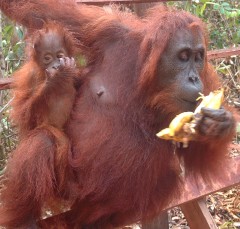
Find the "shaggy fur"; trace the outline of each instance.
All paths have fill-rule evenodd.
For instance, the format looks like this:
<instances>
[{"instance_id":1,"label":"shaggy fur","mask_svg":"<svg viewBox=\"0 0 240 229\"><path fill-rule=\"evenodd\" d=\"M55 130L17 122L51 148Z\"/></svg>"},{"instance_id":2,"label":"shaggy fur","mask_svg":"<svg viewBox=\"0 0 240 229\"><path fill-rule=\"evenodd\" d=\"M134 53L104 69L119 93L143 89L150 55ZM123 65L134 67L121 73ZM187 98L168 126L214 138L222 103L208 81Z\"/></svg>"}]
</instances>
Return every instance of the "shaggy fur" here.
<instances>
[{"instance_id":1,"label":"shaggy fur","mask_svg":"<svg viewBox=\"0 0 240 229\"><path fill-rule=\"evenodd\" d=\"M83 84L78 92L67 131L72 144L72 149L69 155L69 164L73 173L72 177L77 188L67 189L69 201L75 201L72 207L72 211L65 217L60 216L58 222L66 228L112 228L132 222L148 220L155 216L174 198L178 198L181 184L178 171L178 167L171 142L157 139L156 134L159 130L167 126L172 118L183 111L177 101L174 93L175 85L169 85L169 87L159 91L156 86L157 78L157 66L162 54L170 39L178 29L188 29L190 24L197 25L205 35L205 47L207 47L207 37L203 23L197 18L188 13L164 7L157 7L149 12L144 19L140 19L131 14L119 12L116 8L109 12L99 7L79 5L70 0L22 0L14 1L0 0L0 8L11 18L33 30L41 27L44 20L55 20L63 26L70 30L79 41L78 47L87 60L86 73ZM234 130L233 124L220 138L199 138L199 141L191 142L187 149L178 149L177 154L183 159L187 175L203 175L206 179L209 173L216 173L223 168L221 161L226 154L227 146L233 136ZM1 217L0 224L10 225L23 223L29 214L28 202L16 200L11 204L18 206L21 211L21 217L14 214ZM206 94L219 87L218 77L208 63L205 55L205 66L201 76ZM18 194L21 199L28 195L32 187L31 182L28 189ZM46 188L45 184L40 176L37 189ZM38 203L32 202L32 209L38 209ZM36 153L44 155L41 148L37 148ZM20 154L25 154L26 150L22 146ZM8 196L6 202L11 200L12 191ZM31 165L30 172L35 170L35 165ZM35 213L33 218L38 219L40 215ZM44 174L47 169L45 164L42 169ZM35 196L34 200L39 201L39 197ZM44 228L51 228L48 223ZM24 185L23 181L18 181Z\"/></svg>"}]
</instances>

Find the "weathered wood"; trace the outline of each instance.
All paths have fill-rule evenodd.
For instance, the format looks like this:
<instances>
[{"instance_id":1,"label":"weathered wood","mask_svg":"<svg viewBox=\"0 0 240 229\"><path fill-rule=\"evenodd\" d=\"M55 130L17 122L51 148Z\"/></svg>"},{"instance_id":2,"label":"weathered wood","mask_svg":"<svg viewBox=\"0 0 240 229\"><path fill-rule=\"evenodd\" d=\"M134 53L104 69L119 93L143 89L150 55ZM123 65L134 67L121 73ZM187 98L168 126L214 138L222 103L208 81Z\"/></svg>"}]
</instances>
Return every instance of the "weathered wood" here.
<instances>
[{"instance_id":1,"label":"weathered wood","mask_svg":"<svg viewBox=\"0 0 240 229\"><path fill-rule=\"evenodd\" d=\"M178 206L185 203L201 198L205 196L224 189L229 189L236 185L240 184L240 156L229 160L225 162L227 168L229 168L226 172L225 174L220 174L222 175L217 178L219 179L213 178L211 179L209 183L207 183L199 178L198 181L198 186L196 186L194 179L189 177L185 180L184 181L183 192L180 198L176 200L172 201L166 209L169 209L173 207Z\"/></svg>"},{"instance_id":2,"label":"weathered wood","mask_svg":"<svg viewBox=\"0 0 240 229\"><path fill-rule=\"evenodd\" d=\"M195 183L193 179L189 178L188 178L184 180L184 184L182 190L182 195L177 199L176 199L171 203L164 209L165 211L174 207L178 206L191 206L196 200L204 197L205 196L215 192L220 191L224 189L229 189L239 184L240 184L240 157L236 157L238 158L229 159L229 161L226 161L226 165L229 169L227 170L226 174L221 174L218 179L213 179L211 183L206 184L203 180L198 181L198 187ZM61 214L50 217L49 218L44 220L51 222L60 218L58 217L64 218L65 216L66 215L71 214L71 210L62 213ZM201 229L203 228L205 229L205 227L201 227ZM187 212L186 208L188 207L184 207ZM195 227L190 228L195 229ZM192 201L192 204L188 204L191 203Z\"/></svg>"},{"instance_id":3,"label":"weathered wood","mask_svg":"<svg viewBox=\"0 0 240 229\"><path fill-rule=\"evenodd\" d=\"M169 229L168 215L167 211L165 211L158 217L157 217L152 221L147 223L143 223L141 228L144 229Z\"/></svg>"},{"instance_id":4,"label":"weathered wood","mask_svg":"<svg viewBox=\"0 0 240 229\"><path fill-rule=\"evenodd\" d=\"M11 87L11 85L13 81L12 78L0 78L0 90L4 90L12 88Z\"/></svg>"},{"instance_id":5,"label":"weathered wood","mask_svg":"<svg viewBox=\"0 0 240 229\"><path fill-rule=\"evenodd\" d=\"M179 1L180 0L176 0L76 0L77 3L94 4L98 5L99 4L119 3L126 4L133 3L143 3L160 2L164 2ZM186 0L181 0L180 1L188 1Z\"/></svg>"},{"instance_id":6,"label":"weathered wood","mask_svg":"<svg viewBox=\"0 0 240 229\"><path fill-rule=\"evenodd\" d=\"M208 56L208 60L220 58L224 58L236 55L240 55L240 46L236 47L227 49L222 49L218 50L208 51L207 56Z\"/></svg>"},{"instance_id":7,"label":"weathered wood","mask_svg":"<svg viewBox=\"0 0 240 229\"><path fill-rule=\"evenodd\" d=\"M207 207L205 202L205 198L201 198L201 199L193 201L183 204L180 206L188 223L191 229L217 229L217 227L212 216L211 215Z\"/></svg>"}]
</instances>

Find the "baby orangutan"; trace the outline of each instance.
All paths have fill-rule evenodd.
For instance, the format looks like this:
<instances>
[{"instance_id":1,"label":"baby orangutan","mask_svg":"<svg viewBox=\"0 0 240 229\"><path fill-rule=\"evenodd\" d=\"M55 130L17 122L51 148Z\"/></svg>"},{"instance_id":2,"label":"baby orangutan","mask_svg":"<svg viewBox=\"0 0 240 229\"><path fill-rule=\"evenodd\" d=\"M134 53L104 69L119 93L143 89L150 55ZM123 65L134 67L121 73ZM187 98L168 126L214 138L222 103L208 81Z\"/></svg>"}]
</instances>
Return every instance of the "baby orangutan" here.
<instances>
[{"instance_id":1,"label":"baby orangutan","mask_svg":"<svg viewBox=\"0 0 240 229\"><path fill-rule=\"evenodd\" d=\"M54 23L50 23L42 30L35 32L32 37L32 45L27 53L30 60L18 71L14 75L14 84L13 88L14 94L14 98L12 104L13 110L11 116L12 119L19 129L19 133L21 138L25 136L28 131L44 126L48 127L50 126L62 131L62 129L69 116L75 96L76 91L74 85L74 80L77 74L77 72L74 59L72 58L74 45L73 40L68 32L58 25Z\"/></svg>"},{"instance_id":2,"label":"baby orangutan","mask_svg":"<svg viewBox=\"0 0 240 229\"><path fill-rule=\"evenodd\" d=\"M21 223L17 219L29 219L40 216L43 203L49 199L53 199L57 196L66 196L64 187L68 181L68 155L70 146L69 141L64 132L64 126L69 117L76 94L75 83L78 72L73 55L74 41L70 33L55 23L47 23L43 29L34 33L31 38L32 43L29 45L27 53L29 59L20 70L14 73L14 81L13 88L14 96L12 104L13 109L11 115L12 120L19 130L20 143L8 163L4 184L5 188L1 192L1 202L3 202L2 209L0 209L0 214L5 220L2 225L10 225L14 227ZM25 198L18 198L17 193L25 192ZM15 196L8 196L14 190Z\"/></svg>"}]
</instances>

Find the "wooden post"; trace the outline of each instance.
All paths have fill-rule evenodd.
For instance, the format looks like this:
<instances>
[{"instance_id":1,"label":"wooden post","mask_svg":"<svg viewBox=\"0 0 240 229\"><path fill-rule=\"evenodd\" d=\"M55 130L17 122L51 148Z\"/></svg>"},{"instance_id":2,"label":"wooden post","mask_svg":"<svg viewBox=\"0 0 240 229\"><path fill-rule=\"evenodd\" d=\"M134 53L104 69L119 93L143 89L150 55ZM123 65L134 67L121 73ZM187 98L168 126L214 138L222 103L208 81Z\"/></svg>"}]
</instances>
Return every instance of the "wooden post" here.
<instances>
[{"instance_id":1,"label":"wooden post","mask_svg":"<svg viewBox=\"0 0 240 229\"><path fill-rule=\"evenodd\" d=\"M207 207L205 202L205 198L201 198L201 199L196 200L185 203L181 205L180 206L190 227L192 229L217 229L217 227Z\"/></svg>"},{"instance_id":2,"label":"wooden post","mask_svg":"<svg viewBox=\"0 0 240 229\"><path fill-rule=\"evenodd\" d=\"M142 229L169 229L168 215L167 211L164 211L160 216L152 220L151 222L147 223L143 223L142 225Z\"/></svg>"}]
</instances>

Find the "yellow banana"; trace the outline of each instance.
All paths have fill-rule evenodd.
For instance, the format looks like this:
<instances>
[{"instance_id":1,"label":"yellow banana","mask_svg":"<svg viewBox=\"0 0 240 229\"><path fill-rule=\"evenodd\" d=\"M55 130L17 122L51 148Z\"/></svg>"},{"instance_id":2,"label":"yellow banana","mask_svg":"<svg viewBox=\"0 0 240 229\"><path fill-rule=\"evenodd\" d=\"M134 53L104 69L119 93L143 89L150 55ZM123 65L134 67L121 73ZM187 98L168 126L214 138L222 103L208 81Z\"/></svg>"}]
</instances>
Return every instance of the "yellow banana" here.
<instances>
[{"instance_id":1,"label":"yellow banana","mask_svg":"<svg viewBox=\"0 0 240 229\"><path fill-rule=\"evenodd\" d=\"M207 108L218 109L220 108L223 101L224 95L224 90L222 89L211 92L210 92L211 93L207 96L205 96L201 95L202 100L198 107L195 109L194 114L200 113L201 112L201 108L205 107Z\"/></svg>"},{"instance_id":2,"label":"yellow banana","mask_svg":"<svg viewBox=\"0 0 240 229\"><path fill-rule=\"evenodd\" d=\"M204 96L202 93L201 96L196 100L202 99L202 100L201 102L195 110L194 113L196 114L201 112L201 108L206 107L206 106L212 99L214 94L211 92L210 93L208 96Z\"/></svg>"},{"instance_id":3,"label":"yellow banana","mask_svg":"<svg viewBox=\"0 0 240 229\"><path fill-rule=\"evenodd\" d=\"M184 112L176 116L171 122L169 126L169 128L166 128L157 133L157 137L167 140L170 140L183 143L185 147L187 147L189 141L194 139L196 135L196 133L195 129L198 118L197 117L201 112L201 108L205 107L213 109L218 109L220 108L224 98L224 93L223 89L222 89L211 92L208 96L201 95L200 97L202 100L201 102L195 110L194 112Z\"/></svg>"},{"instance_id":4,"label":"yellow banana","mask_svg":"<svg viewBox=\"0 0 240 229\"><path fill-rule=\"evenodd\" d=\"M193 117L194 112L184 112L180 114L175 117L171 122L169 126L170 132L169 130L169 135L172 136L173 136L182 129L182 128L184 124L191 121Z\"/></svg>"},{"instance_id":5,"label":"yellow banana","mask_svg":"<svg viewBox=\"0 0 240 229\"><path fill-rule=\"evenodd\" d=\"M212 93L214 93L214 97L212 99L206 106L208 108L214 109L218 109L220 108L222 103L224 99L224 92L222 88L221 90L219 90Z\"/></svg>"},{"instance_id":6,"label":"yellow banana","mask_svg":"<svg viewBox=\"0 0 240 229\"><path fill-rule=\"evenodd\" d=\"M158 133L157 132L157 137L167 140L171 140L172 138L170 135L170 129L168 128L166 128L162 130Z\"/></svg>"},{"instance_id":7,"label":"yellow banana","mask_svg":"<svg viewBox=\"0 0 240 229\"><path fill-rule=\"evenodd\" d=\"M189 140L190 140L189 136L187 136L183 133L185 132L182 132L174 136L170 136L170 128L166 128L162 130L158 133L157 132L157 137L158 137L165 140L171 140L177 142L182 142L186 145L187 145Z\"/></svg>"}]
</instances>

